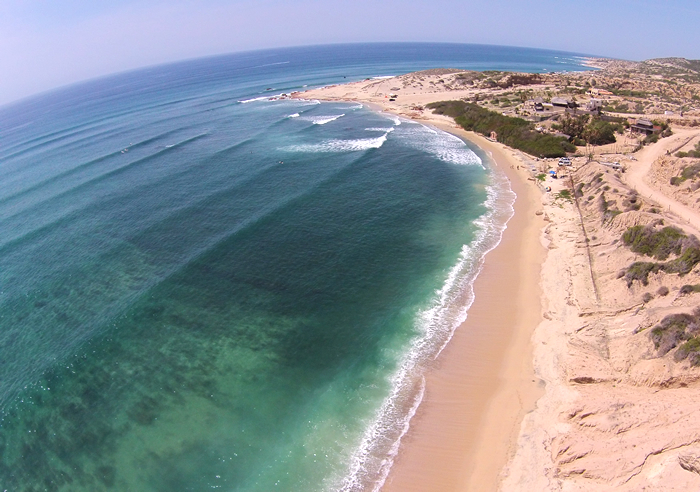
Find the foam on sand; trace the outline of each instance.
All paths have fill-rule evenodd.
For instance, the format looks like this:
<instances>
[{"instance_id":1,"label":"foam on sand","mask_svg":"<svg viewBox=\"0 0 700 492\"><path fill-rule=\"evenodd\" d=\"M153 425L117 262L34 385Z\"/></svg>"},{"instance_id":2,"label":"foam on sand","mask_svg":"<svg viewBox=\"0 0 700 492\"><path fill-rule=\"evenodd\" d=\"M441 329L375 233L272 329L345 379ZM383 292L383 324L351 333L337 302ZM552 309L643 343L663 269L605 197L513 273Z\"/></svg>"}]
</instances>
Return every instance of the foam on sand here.
<instances>
[{"instance_id":1,"label":"foam on sand","mask_svg":"<svg viewBox=\"0 0 700 492\"><path fill-rule=\"evenodd\" d=\"M474 300L473 284L483 267L485 255L499 245L507 223L513 215L515 197L505 176L493 173L494 185L487 187L488 198L485 203L489 211L475 222L478 231L472 243L463 246L462 251L456 263L450 270L441 289L436 292L430 307L419 313L416 319L417 328L421 334L413 343L411 348L402 360L399 368L391 379L392 392L378 410L374 420L369 423L360 444L351 461L349 472L338 488L343 492L378 491L382 488L392 467L402 439L409 429L411 420L423 399L425 387L424 372L428 363L437 357L451 339L456 329L466 320L468 311Z\"/></svg>"},{"instance_id":2,"label":"foam on sand","mask_svg":"<svg viewBox=\"0 0 700 492\"><path fill-rule=\"evenodd\" d=\"M383 116L393 121L394 125L394 126L398 126L402 123L400 118L399 117L392 114L382 113L382 117Z\"/></svg>"}]
</instances>

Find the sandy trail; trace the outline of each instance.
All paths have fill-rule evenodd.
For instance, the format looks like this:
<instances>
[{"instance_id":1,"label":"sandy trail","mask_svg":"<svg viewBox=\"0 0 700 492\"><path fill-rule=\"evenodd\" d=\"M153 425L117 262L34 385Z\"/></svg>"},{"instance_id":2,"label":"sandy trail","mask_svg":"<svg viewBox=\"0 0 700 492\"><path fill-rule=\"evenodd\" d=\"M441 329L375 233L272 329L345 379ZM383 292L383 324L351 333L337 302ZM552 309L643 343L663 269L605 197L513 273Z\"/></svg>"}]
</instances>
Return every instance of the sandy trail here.
<instances>
[{"instance_id":1,"label":"sandy trail","mask_svg":"<svg viewBox=\"0 0 700 492\"><path fill-rule=\"evenodd\" d=\"M670 137L663 139L656 144L645 148L637 154L637 161L627 172L624 176L625 182L643 196L655 201L663 208L665 212L677 217L692 232L700 237L700 213L690 208L649 185L646 178L654 162L668 153L672 153L700 134L700 130L677 130L675 134Z\"/></svg>"}]
</instances>

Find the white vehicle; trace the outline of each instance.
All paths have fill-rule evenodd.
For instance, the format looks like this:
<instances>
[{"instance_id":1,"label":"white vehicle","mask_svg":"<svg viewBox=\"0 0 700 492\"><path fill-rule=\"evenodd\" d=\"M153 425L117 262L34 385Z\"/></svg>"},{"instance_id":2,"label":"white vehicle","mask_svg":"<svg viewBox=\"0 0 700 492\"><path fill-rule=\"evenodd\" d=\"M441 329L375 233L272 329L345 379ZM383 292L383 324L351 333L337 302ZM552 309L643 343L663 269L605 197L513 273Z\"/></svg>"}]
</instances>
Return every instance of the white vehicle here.
<instances>
[{"instance_id":1,"label":"white vehicle","mask_svg":"<svg viewBox=\"0 0 700 492\"><path fill-rule=\"evenodd\" d=\"M571 166L572 164L571 160L567 157L564 157L560 158L558 165L561 166Z\"/></svg>"}]
</instances>

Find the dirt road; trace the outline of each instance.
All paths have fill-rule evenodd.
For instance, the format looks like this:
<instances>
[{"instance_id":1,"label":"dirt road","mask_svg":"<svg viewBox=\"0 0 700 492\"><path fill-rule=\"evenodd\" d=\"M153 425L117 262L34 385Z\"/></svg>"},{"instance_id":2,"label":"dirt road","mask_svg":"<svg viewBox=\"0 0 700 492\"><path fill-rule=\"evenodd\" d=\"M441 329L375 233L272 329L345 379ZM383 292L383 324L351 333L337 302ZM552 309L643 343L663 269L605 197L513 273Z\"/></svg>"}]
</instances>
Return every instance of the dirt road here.
<instances>
[{"instance_id":1,"label":"dirt road","mask_svg":"<svg viewBox=\"0 0 700 492\"><path fill-rule=\"evenodd\" d=\"M691 130L678 130L672 136L662 139L657 143L646 147L636 154L637 161L632 163L627 171L623 176L624 181L641 195L655 201L663 208L677 218L680 223L693 234L700 237L700 213L673 199L647 183L646 177L650 170L653 163L660 157L667 153L673 153L692 139L700 134L700 130L693 129Z\"/></svg>"}]
</instances>

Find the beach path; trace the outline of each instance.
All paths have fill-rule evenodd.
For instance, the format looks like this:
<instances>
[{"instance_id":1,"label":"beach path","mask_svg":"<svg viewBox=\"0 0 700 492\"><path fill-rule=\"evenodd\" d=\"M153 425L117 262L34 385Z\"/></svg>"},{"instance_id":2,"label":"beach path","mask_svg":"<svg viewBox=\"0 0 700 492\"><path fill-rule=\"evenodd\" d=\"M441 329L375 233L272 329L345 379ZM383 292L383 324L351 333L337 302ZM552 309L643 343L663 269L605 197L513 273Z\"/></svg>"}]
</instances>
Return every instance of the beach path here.
<instances>
[{"instance_id":1,"label":"beach path","mask_svg":"<svg viewBox=\"0 0 700 492\"><path fill-rule=\"evenodd\" d=\"M643 196L655 201L667 212L679 218L686 228L692 229L692 232L700 237L700 213L690 208L650 185L646 178L649 173L654 162L668 153L672 154L691 140L700 134L700 130L692 129L683 129L678 131L673 135L641 150L637 155L637 161L625 174L624 178L628 185Z\"/></svg>"}]
</instances>

